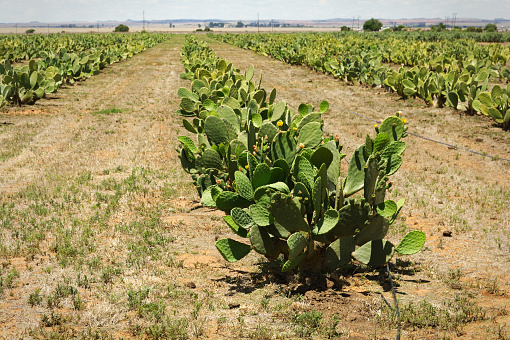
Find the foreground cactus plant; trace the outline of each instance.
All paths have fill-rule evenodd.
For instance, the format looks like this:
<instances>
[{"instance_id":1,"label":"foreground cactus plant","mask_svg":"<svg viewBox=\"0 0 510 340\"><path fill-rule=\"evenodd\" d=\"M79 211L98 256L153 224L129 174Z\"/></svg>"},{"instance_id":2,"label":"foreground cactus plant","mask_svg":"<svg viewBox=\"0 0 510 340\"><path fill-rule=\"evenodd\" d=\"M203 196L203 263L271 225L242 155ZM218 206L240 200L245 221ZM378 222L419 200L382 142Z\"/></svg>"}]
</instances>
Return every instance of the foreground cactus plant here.
<instances>
[{"instance_id":1,"label":"foreground cactus plant","mask_svg":"<svg viewBox=\"0 0 510 340\"><path fill-rule=\"evenodd\" d=\"M386 199L386 190L392 186L389 179L401 166L406 145L402 139L407 135L405 121L398 115L386 118L376 129L375 137L366 136L365 143L359 146L351 156L347 172L343 177L339 167L344 156L339 137L324 137L322 116L329 108L328 102L322 102L317 112L311 105L301 104L296 113L283 102L275 102L276 90L272 90L270 95L252 82L253 68L244 75L237 73L234 68L221 66L229 63L216 60L208 51L206 63L210 66L206 73L193 65L203 65L199 55L196 62L186 58L186 68L192 70L182 75L195 83L199 76L202 85L212 83L213 74L219 74L211 65L231 71L215 85L226 95L220 99L204 96L196 101L196 107L208 107L207 112L200 111L192 121L183 120L184 127L197 137L197 144L187 136L179 136L181 164L190 173L201 197L201 203L227 212L224 221L244 242L228 238L218 240L215 247L228 262L238 261L254 250L272 261L282 255L285 260L282 270L288 271L299 266L302 270L319 271L333 271L355 260L367 265L376 266L386 264L395 253L409 255L421 250L426 236L420 231L410 232L396 248L390 241L384 239L403 206L405 200L395 201ZM192 86L191 91L179 90L183 99L194 97L204 87ZM185 116L183 105L181 100L180 114ZM229 95L243 93L236 98ZM194 43L194 38L189 38L188 43Z\"/></svg>"}]
</instances>

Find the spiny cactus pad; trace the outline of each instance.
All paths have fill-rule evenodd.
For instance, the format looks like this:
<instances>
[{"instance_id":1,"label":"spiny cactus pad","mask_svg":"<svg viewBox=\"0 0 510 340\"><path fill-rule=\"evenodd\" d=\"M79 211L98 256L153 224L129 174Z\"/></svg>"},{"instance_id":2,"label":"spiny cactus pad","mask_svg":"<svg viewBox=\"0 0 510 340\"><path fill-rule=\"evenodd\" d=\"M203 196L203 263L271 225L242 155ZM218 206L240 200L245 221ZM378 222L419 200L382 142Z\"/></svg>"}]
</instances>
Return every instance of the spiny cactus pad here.
<instances>
[{"instance_id":1,"label":"spiny cactus pad","mask_svg":"<svg viewBox=\"0 0 510 340\"><path fill-rule=\"evenodd\" d=\"M338 239L331 243L326 250L324 262L324 267L326 271L331 272L347 264L351 261L351 254L355 249L355 244L353 236L346 236Z\"/></svg>"},{"instance_id":2,"label":"spiny cactus pad","mask_svg":"<svg viewBox=\"0 0 510 340\"><path fill-rule=\"evenodd\" d=\"M250 245L242 243L232 239L227 238L221 239L217 241L215 245L218 250L225 260L229 262L235 262L243 258L250 252L252 248Z\"/></svg>"},{"instance_id":3,"label":"spiny cactus pad","mask_svg":"<svg viewBox=\"0 0 510 340\"><path fill-rule=\"evenodd\" d=\"M408 233L396 248L397 252L402 255L411 255L416 253L421 250L425 243L426 237L425 233L416 230Z\"/></svg>"},{"instance_id":4,"label":"spiny cactus pad","mask_svg":"<svg viewBox=\"0 0 510 340\"><path fill-rule=\"evenodd\" d=\"M392 258L395 248L393 244L386 240L377 239L366 243L362 246L357 249L352 253L352 257L361 263L371 266L380 266L385 264Z\"/></svg>"}]
</instances>

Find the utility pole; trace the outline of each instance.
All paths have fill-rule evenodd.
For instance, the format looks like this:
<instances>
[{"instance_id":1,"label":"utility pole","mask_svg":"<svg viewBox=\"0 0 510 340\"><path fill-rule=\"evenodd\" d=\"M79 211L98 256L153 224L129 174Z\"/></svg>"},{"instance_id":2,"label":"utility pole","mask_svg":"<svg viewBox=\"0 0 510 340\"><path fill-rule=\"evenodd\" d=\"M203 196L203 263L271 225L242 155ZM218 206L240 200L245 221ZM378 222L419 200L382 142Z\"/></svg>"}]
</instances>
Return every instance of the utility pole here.
<instances>
[{"instance_id":1,"label":"utility pole","mask_svg":"<svg viewBox=\"0 0 510 340\"><path fill-rule=\"evenodd\" d=\"M456 17L457 13L453 13L453 28L451 29L455 29L455 27Z\"/></svg>"},{"instance_id":2,"label":"utility pole","mask_svg":"<svg viewBox=\"0 0 510 340\"><path fill-rule=\"evenodd\" d=\"M447 16L445 19L445 29L448 30L448 21L449 17Z\"/></svg>"},{"instance_id":3,"label":"utility pole","mask_svg":"<svg viewBox=\"0 0 510 340\"><path fill-rule=\"evenodd\" d=\"M15 25L15 32L17 35L17 22Z\"/></svg>"},{"instance_id":4,"label":"utility pole","mask_svg":"<svg viewBox=\"0 0 510 340\"><path fill-rule=\"evenodd\" d=\"M351 27L351 31L353 31L355 18L354 16L353 19Z\"/></svg>"},{"instance_id":5,"label":"utility pole","mask_svg":"<svg viewBox=\"0 0 510 340\"><path fill-rule=\"evenodd\" d=\"M144 10L143 13L143 31L145 31L145 19Z\"/></svg>"},{"instance_id":6,"label":"utility pole","mask_svg":"<svg viewBox=\"0 0 510 340\"><path fill-rule=\"evenodd\" d=\"M257 31L259 34L259 13L257 13Z\"/></svg>"},{"instance_id":7,"label":"utility pole","mask_svg":"<svg viewBox=\"0 0 510 340\"><path fill-rule=\"evenodd\" d=\"M357 29L359 33L360 27L359 23L360 24L359 22L360 16L358 15L357 25L358 23L357 27L358 25Z\"/></svg>"}]
</instances>

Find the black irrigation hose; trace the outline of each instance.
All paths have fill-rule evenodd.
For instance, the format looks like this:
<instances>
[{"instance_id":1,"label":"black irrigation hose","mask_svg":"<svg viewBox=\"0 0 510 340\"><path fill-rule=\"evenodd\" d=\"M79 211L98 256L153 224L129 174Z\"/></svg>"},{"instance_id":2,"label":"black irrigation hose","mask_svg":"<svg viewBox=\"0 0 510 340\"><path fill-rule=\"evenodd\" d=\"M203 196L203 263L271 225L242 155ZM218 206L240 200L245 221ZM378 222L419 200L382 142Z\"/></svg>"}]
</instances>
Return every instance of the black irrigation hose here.
<instances>
[{"instance_id":1,"label":"black irrigation hose","mask_svg":"<svg viewBox=\"0 0 510 340\"><path fill-rule=\"evenodd\" d=\"M439 141L426 137L407 131L408 134L429 141L446 146L453 149L460 150L468 152L482 156L504 161L510 162L510 159L502 158L498 156L492 156L485 153L479 152L465 148L456 146L454 145ZM345 112L354 114L360 117L374 122L380 124L381 122L377 120L367 117L358 113L354 111L347 110L334 105L335 104L330 104L330 106L337 109ZM318 99L301 90L290 84L287 83L285 84L289 86L308 97L318 102L322 101Z\"/></svg>"}]
</instances>

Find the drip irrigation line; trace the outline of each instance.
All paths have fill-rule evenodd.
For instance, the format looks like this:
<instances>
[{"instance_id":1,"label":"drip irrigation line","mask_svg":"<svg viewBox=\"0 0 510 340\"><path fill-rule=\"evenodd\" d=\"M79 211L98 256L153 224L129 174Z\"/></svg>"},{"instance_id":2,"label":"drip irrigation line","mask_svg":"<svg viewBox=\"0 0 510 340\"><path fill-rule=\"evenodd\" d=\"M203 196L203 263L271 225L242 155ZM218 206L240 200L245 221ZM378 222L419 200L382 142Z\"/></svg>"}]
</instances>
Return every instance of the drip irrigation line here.
<instances>
[{"instance_id":1,"label":"drip irrigation line","mask_svg":"<svg viewBox=\"0 0 510 340\"><path fill-rule=\"evenodd\" d=\"M436 140L407 131L408 134L431 142L443 145L456 150L460 150L479 155L485 157L490 157L491 159L495 159L510 162L510 159L504 158L497 156L493 156L486 153L480 152L465 148L454 145L444 142ZM376 120L353 111L344 109L337 106L331 103L330 106L344 112L351 113L356 115L367 120L380 124L381 121ZM283 83L308 97L309 98L319 102L323 101L303 91L288 83Z\"/></svg>"}]
</instances>

